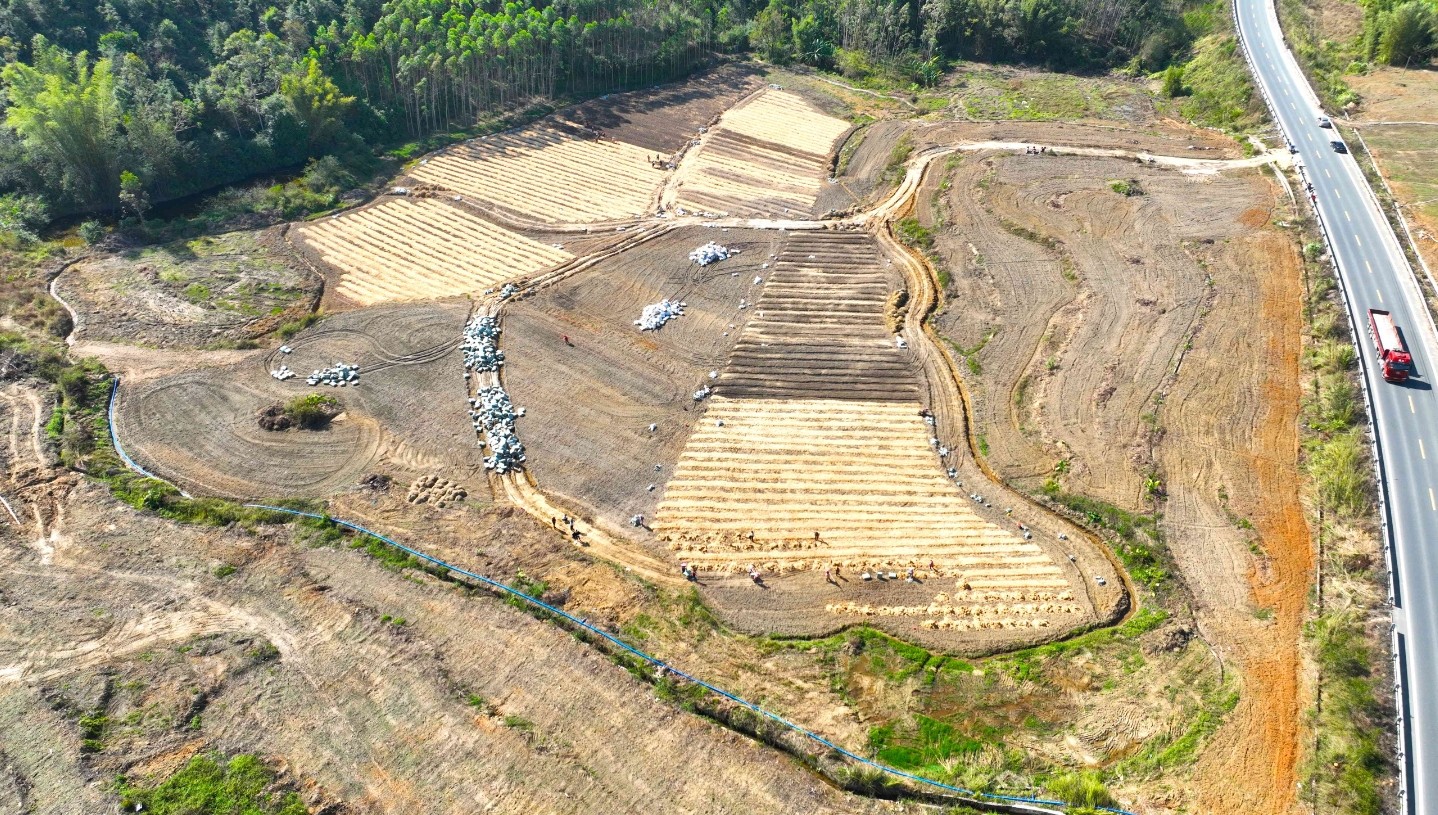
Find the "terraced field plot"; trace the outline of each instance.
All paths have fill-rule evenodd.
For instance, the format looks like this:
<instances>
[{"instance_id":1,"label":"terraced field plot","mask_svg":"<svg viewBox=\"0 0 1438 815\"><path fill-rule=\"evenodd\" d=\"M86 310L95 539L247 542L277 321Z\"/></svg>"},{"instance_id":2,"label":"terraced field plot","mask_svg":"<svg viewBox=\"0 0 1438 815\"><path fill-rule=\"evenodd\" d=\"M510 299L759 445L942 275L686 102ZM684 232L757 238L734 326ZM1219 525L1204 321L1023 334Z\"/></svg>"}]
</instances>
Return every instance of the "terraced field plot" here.
<instances>
[{"instance_id":1,"label":"terraced field plot","mask_svg":"<svg viewBox=\"0 0 1438 815\"><path fill-rule=\"evenodd\" d=\"M809 215L824 184L835 142L850 128L847 122L827 115L796 93L768 90L726 112L692 157L681 163L676 177L676 205L690 210L713 211L736 215Z\"/></svg>"},{"instance_id":2,"label":"terraced field plot","mask_svg":"<svg viewBox=\"0 0 1438 815\"><path fill-rule=\"evenodd\" d=\"M328 264L342 271L336 293L365 307L383 302L438 298L477 292L513 278L537 271L571 258L571 254L496 226L459 208L435 199L391 198L378 205L304 227L296 233Z\"/></svg>"},{"instance_id":3,"label":"terraced field plot","mask_svg":"<svg viewBox=\"0 0 1438 815\"><path fill-rule=\"evenodd\" d=\"M824 397L890 401L917 401L919 396L917 372L909 352L899 348L885 318L886 302L903 284L869 236L857 233L802 232L792 234L772 267L754 311L717 383L717 393L732 398L799 398Z\"/></svg>"},{"instance_id":4,"label":"terraced field plot","mask_svg":"<svg viewBox=\"0 0 1438 815\"><path fill-rule=\"evenodd\" d=\"M644 148L613 140L598 141L575 132L540 123L522 130L488 137L438 153L410 171L409 176L419 182L437 185L480 203L501 208L526 219L548 223L578 223L635 217L649 213L665 172L648 163L653 154Z\"/></svg>"},{"instance_id":5,"label":"terraced field plot","mask_svg":"<svg viewBox=\"0 0 1438 815\"><path fill-rule=\"evenodd\" d=\"M1039 545L979 518L963 495L943 476L917 401L874 402L833 399L715 399L690 440L661 501L654 531L679 557L706 570L733 574L753 563L769 575L840 568L854 578L860 571L904 573L915 566L933 588L937 577L948 585L926 605L901 607L851 601L830 604L827 610L837 614L919 616L927 627L961 630L1048 626L1054 619L1083 613L1067 575Z\"/></svg>"}]
</instances>

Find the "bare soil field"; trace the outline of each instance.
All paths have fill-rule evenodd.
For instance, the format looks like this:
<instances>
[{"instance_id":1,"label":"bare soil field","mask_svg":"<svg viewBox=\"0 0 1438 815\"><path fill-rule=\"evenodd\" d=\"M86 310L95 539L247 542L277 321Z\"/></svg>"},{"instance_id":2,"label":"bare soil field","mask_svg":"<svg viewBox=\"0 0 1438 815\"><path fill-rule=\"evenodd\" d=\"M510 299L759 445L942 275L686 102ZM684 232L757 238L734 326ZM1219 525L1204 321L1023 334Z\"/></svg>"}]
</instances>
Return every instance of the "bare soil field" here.
<instances>
[{"instance_id":1,"label":"bare soil field","mask_svg":"<svg viewBox=\"0 0 1438 815\"><path fill-rule=\"evenodd\" d=\"M254 338L313 307L321 282L286 245L281 227L257 232L234 232L90 258L70 266L56 281L56 291L77 313L74 338L81 341L112 341L160 347L193 348Z\"/></svg>"},{"instance_id":2,"label":"bare soil field","mask_svg":"<svg viewBox=\"0 0 1438 815\"><path fill-rule=\"evenodd\" d=\"M756 308L739 309L742 300L757 301L763 288L752 280L769 272L762 267L784 244L781 232L690 228L673 231L506 306L502 344L506 354L503 381L515 404L527 408L520 428L528 453L528 467L544 490L579 510L624 526L634 514L652 515L660 493L646 489L668 477L692 426L702 412L692 393L713 382L708 373L719 370ZM667 298L683 300L686 312L656 331L642 332L633 324L645 306ZM694 264L686 255L712 239L741 254L704 268Z\"/></svg>"},{"instance_id":3,"label":"bare soil field","mask_svg":"<svg viewBox=\"0 0 1438 815\"><path fill-rule=\"evenodd\" d=\"M650 90L610 95L556 113L556 119L584 128L601 131L605 137L637 146L665 157L676 154L700 135L700 131L746 95L762 87L758 71L748 65L728 65L679 83Z\"/></svg>"},{"instance_id":4,"label":"bare soil field","mask_svg":"<svg viewBox=\"0 0 1438 815\"><path fill-rule=\"evenodd\" d=\"M851 154L835 186L845 191L845 196L868 206L889 194L894 184L882 177L890 165L896 147L906 136L913 154L921 154L927 150L961 142L1021 142L1041 146L1075 146L1151 153L1200 159L1239 159L1244 154L1235 142L1216 133L1169 120L1159 120L1142 129L1099 122L1019 121L968 122L956 121L882 121L865 128L863 137ZM841 207L843 201L826 193L823 206Z\"/></svg>"},{"instance_id":5,"label":"bare soil field","mask_svg":"<svg viewBox=\"0 0 1438 815\"><path fill-rule=\"evenodd\" d=\"M953 277L953 296L938 321L939 329L984 372L971 386L975 414L1000 473L1034 489L1060 459L1069 459L1069 482L1075 491L1126 507L1140 503L1144 475L1153 467L1149 455L1152 416L1161 404L1162 384L1179 365L1210 294L1203 248L1247 232L1267 221L1265 190L1238 176L1198 176L1111 159L998 155L966 157L953 171L948 192L939 191L940 173L929 179L919 195L926 222L937 229L936 247ZM1110 180L1136 184L1145 194L1125 196L1110 188ZM1248 226L1233 216L1254 210L1259 223Z\"/></svg>"},{"instance_id":6,"label":"bare soil field","mask_svg":"<svg viewBox=\"0 0 1438 815\"><path fill-rule=\"evenodd\" d=\"M928 177L919 195L920 218L936 232L936 251L954 283L937 325L970 362L965 378L992 467L1033 490L1052 473L1066 489L1142 513L1150 505L1143 480L1156 477L1163 491L1161 527L1195 604L1201 631L1237 664L1243 679L1243 700L1197 768L1195 797L1202 811L1283 811L1292 799L1299 706L1297 643L1313 555L1296 488L1300 270L1291 239L1267 226L1276 216L1279 190L1254 170L1201 175L1107 159L1009 155L967 157ZM1125 181L1133 195L1116 193L1108 181ZM1234 777L1265 779L1257 785L1232 785Z\"/></svg>"},{"instance_id":7,"label":"bare soil field","mask_svg":"<svg viewBox=\"0 0 1438 815\"><path fill-rule=\"evenodd\" d=\"M905 287L902 275L882 256L872 238L861 232L842 233L816 231L792 233L762 275L762 292L754 306L755 317L747 322L715 387L716 393L731 398L832 398L916 402L919 396L917 373L911 355L897 345L897 327L885 312L892 298Z\"/></svg>"},{"instance_id":8,"label":"bare soil field","mask_svg":"<svg viewBox=\"0 0 1438 815\"><path fill-rule=\"evenodd\" d=\"M710 129L679 165L671 192L666 191L663 204L683 209L734 215L806 217L811 214L830 167L830 157L839 138L849 130L850 123L826 114L799 93L769 89L726 111L716 127Z\"/></svg>"},{"instance_id":9,"label":"bare soil field","mask_svg":"<svg viewBox=\"0 0 1438 815\"><path fill-rule=\"evenodd\" d=\"M252 752L275 761L314 807L335 806L359 813L448 813L482 808L497 812L881 812L894 807L836 793L790 761L656 698L649 689L565 633L496 601L421 576L393 574L358 552L293 544L286 529L218 530L178 526L140 515L87 485L68 496L54 560L44 564L15 535L0 530L5 566L0 573L0 731L5 747L0 772L0 801L19 802L19 811L78 813L108 810L114 776L163 777L199 751ZM468 516L470 546L543 534L493 512Z\"/></svg>"},{"instance_id":10,"label":"bare soil field","mask_svg":"<svg viewBox=\"0 0 1438 815\"><path fill-rule=\"evenodd\" d=\"M397 468L399 474L436 472L470 484L472 492L484 493L476 436L465 415L463 368L456 348L469 310L466 301L376 308L329 318L292 340L292 354L256 353L242 364L203 369L122 387L116 413L121 442L136 460L194 493L243 498L325 495L353 487L362 475L383 466ZM304 384L305 375L339 361L360 366L361 384L352 388L318 390L338 397L345 412L325 430L273 432L258 427L258 410L317 390ZM281 383L268 374L284 363L299 375Z\"/></svg>"},{"instance_id":11,"label":"bare soil field","mask_svg":"<svg viewBox=\"0 0 1438 815\"><path fill-rule=\"evenodd\" d=\"M578 127L561 125L547 120L518 130L481 138L428 155L406 173L416 183L432 185L462 196L468 203L496 210L532 223L580 223L633 218L651 213L666 172L650 164L653 154L645 148L609 138L598 139Z\"/></svg>"},{"instance_id":12,"label":"bare soil field","mask_svg":"<svg viewBox=\"0 0 1438 815\"><path fill-rule=\"evenodd\" d=\"M457 206L432 198L392 197L377 204L296 228L294 237L308 245L321 262L340 271L332 294L362 307L385 302L431 299L478 293L484 289L556 265L573 255L497 226Z\"/></svg>"}]
</instances>

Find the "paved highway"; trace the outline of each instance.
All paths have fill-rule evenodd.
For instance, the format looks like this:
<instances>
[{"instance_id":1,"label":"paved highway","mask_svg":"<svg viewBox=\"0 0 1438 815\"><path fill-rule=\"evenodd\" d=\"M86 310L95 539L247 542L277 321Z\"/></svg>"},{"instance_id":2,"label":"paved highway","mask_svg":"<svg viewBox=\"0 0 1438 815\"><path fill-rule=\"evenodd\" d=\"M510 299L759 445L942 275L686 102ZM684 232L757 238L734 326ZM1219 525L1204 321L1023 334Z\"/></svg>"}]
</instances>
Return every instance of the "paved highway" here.
<instances>
[{"instance_id":1,"label":"paved highway","mask_svg":"<svg viewBox=\"0 0 1438 815\"><path fill-rule=\"evenodd\" d=\"M1285 43L1271 0L1234 0L1239 30L1260 86L1285 135L1296 146L1336 260L1355 327L1375 428L1385 500L1384 519L1393 569L1394 617L1405 791L1403 813L1438 813L1438 551L1438 422L1438 368L1438 336L1406 258L1352 156L1335 152L1328 142L1341 136L1317 125L1323 110ZM1413 355L1416 377L1405 384L1386 383L1379 374L1365 315L1370 307L1391 310Z\"/></svg>"}]
</instances>

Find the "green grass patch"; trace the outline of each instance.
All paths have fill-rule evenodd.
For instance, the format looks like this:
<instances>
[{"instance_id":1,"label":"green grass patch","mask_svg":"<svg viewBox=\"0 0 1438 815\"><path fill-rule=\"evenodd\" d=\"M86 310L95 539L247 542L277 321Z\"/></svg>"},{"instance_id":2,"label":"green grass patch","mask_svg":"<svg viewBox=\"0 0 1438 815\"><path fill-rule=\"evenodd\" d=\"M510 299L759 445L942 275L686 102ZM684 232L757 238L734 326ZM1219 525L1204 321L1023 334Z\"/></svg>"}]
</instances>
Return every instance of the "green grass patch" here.
<instances>
[{"instance_id":1,"label":"green grass patch","mask_svg":"<svg viewBox=\"0 0 1438 815\"><path fill-rule=\"evenodd\" d=\"M914 149L914 141L909 133L904 133L896 142L889 155L882 176L883 181L890 184L897 184L904 176L906 172L906 164Z\"/></svg>"},{"instance_id":2,"label":"green grass patch","mask_svg":"<svg viewBox=\"0 0 1438 815\"><path fill-rule=\"evenodd\" d=\"M177 773L153 787L139 786L120 776L116 783L122 809L127 812L143 812L149 815L307 815L308 811L297 792L272 789L277 776L254 755L239 755L222 764L219 756L200 756L193 758Z\"/></svg>"}]
</instances>

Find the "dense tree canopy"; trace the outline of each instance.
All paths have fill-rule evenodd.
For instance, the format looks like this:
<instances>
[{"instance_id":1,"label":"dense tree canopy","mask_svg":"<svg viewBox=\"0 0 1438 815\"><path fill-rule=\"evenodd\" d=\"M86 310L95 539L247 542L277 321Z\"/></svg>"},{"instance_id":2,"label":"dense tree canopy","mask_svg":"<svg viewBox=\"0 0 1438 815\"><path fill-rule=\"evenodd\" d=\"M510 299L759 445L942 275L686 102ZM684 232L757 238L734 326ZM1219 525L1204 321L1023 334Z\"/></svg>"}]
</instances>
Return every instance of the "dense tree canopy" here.
<instances>
[{"instance_id":1,"label":"dense tree canopy","mask_svg":"<svg viewBox=\"0 0 1438 815\"><path fill-rule=\"evenodd\" d=\"M946 59L1008 60L1068 68L1110 67L1134 60L1147 71L1161 69L1188 40L1177 0L474 0L0 0L0 54L8 64L0 73L0 193L37 195L51 213L136 211L136 202L166 200L328 155L358 154L365 148L472 122L483 113L539 98L579 96L660 82L687 74L719 53L752 50L769 60L833 67L860 60L901 65L918 84L936 81ZM1390 50L1411 49L1409 37L1394 37Z\"/></svg>"}]
</instances>

